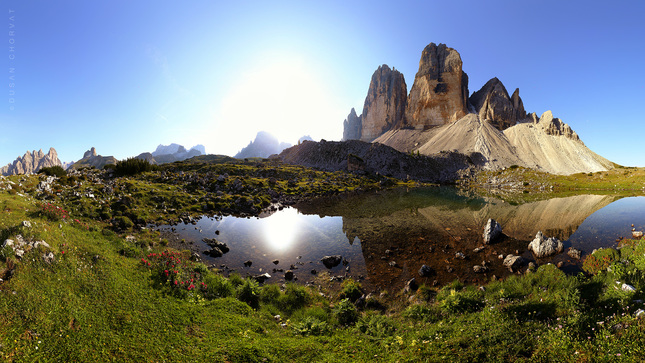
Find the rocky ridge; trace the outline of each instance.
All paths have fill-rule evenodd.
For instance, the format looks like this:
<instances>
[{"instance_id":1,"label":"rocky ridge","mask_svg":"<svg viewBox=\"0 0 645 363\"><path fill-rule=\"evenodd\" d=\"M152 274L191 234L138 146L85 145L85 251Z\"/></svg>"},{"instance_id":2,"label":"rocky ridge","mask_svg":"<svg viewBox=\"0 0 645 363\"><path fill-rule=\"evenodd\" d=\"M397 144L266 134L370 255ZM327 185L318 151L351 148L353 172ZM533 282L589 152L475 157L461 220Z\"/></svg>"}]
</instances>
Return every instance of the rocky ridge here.
<instances>
[{"instance_id":1,"label":"rocky ridge","mask_svg":"<svg viewBox=\"0 0 645 363\"><path fill-rule=\"evenodd\" d=\"M12 163L0 168L0 175L32 174L37 172L41 169L46 167L59 166L63 165L59 159L56 151L54 148L50 148L47 154L43 153L42 149L38 151L27 152L21 157L19 157Z\"/></svg>"},{"instance_id":2,"label":"rocky ridge","mask_svg":"<svg viewBox=\"0 0 645 363\"><path fill-rule=\"evenodd\" d=\"M278 157L285 163L301 165L327 171L345 170L361 173L379 174L393 177L399 179L412 179L424 182L431 182L438 183L451 182L459 178L461 172L475 166L474 161L480 157L476 155L467 156L463 154L450 152L443 152L433 156L417 155L402 153L388 146L376 143L369 143L357 140L350 140L342 142L330 142L324 141L318 142L308 141L284 150Z\"/></svg>"}]
</instances>

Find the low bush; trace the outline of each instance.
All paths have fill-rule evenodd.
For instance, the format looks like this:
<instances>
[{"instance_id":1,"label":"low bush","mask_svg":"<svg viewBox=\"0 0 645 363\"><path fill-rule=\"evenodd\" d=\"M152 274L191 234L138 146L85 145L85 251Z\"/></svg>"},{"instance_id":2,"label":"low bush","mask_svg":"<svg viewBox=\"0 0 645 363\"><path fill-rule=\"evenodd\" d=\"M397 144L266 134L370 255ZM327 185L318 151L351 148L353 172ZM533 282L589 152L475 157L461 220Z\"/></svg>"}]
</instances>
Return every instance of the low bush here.
<instances>
[{"instance_id":1,"label":"low bush","mask_svg":"<svg viewBox=\"0 0 645 363\"><path fill-rule=\"evenodd\" d=\"M50 176L62 177L67 175L67 173L63 167L59 166L51 166L53 167L48 167L42 168L37 172L40 174L44 174Z\"/></svg>"},{"instance_id":2,"label":"low bush","mask_svg":"<svg viewBox=\"0 0 645 363\"><path fill-rule=\"evenodd\" d=\"M355 305L348 299L343 299L335 306L334 311L334 316L337 320L340 325L347 326L355 324L358 320L359 316L359 313Z\"/></svg>"},{"instance_id":3,"label":"low bush","mask_svg":"<svg viewBox=\"0 0 645 363\"><path fill-rule=\"evenodd\" d=\"M118 161L114 169L116 176L129 176L138 174L143 172L147 172L159 170L159 167L156 165L150 164L147 160L135 158L129 158L125 160Z\"/></svg>"}]
</instances>

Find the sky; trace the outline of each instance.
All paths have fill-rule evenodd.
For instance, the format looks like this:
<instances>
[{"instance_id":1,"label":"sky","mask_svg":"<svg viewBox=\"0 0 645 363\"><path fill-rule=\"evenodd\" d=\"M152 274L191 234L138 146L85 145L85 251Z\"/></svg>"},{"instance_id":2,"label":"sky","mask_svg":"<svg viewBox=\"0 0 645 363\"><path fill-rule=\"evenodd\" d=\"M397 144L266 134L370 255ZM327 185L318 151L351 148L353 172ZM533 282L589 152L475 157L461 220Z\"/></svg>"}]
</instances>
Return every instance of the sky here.
<instances>
[{"instance_id":1,"label":"sky","mask_svg":"<svg viewBox=\"0 0 645 363\"><path fill-rule=\"evenodd\" d=\"M0 100L0 165L6 165L29 150L56 148L61 161L76 161L92 146L100 153L122 159L155 150L158 144L205 145L207 153L235 155L261 131L269 131L284 142L295 143L304 134L316 139L341 140L344 121L353 106L360 115L372 73L383 63L402 71L410 91L423 47L430 43L444 43L460 52L471 93L481 88L488 79L498 76L511 94L518 87L526 110L540 114L548 110L571 126L590 149L620 165L644 167L645 101L645 2L641 1L377 1L170 1L0 0L5 26L0 72L5 72L4 101Z\"/></svg>"}]
</instances>

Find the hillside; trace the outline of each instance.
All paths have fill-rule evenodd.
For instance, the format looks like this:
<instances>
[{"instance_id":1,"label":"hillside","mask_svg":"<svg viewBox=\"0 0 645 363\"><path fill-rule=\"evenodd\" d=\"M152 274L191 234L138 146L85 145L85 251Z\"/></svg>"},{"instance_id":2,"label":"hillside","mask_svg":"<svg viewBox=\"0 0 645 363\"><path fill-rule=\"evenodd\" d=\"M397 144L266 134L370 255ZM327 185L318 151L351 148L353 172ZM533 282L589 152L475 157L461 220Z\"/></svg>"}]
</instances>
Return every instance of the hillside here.
<instances>
[{"instance_id":1,"label":"hillside","mask_svg":"<svg viewBox=\"0 0 645 363\"><path fill-rule=\"evenodd\" d=\"M527 167L555 174L572 174L582 172L594 172L612 169L614 164L587 148L581 140L561 135L551 135L547 133L549 123L545 121L549 117L546 112L540 120L544 121L519 123L501 131L475 114L469 114L457 121L426 130L399 129L386 132L374 141L390 146L402 152L419 152L425 155L431 155L446 150L456 151L467 154L475 152L483 154L485 160L484 168L493 170L516 165Z\"/></svg>"}]
</instances>

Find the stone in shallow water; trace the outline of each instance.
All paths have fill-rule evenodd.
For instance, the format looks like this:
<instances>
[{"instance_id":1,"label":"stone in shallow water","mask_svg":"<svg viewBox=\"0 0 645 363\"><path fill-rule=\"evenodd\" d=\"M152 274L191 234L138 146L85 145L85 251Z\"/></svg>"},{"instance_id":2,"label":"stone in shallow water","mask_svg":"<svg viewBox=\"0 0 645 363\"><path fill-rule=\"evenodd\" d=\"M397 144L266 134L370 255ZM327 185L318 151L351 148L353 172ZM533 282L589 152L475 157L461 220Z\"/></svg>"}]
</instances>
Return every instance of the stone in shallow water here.
<instances>
[{"instance_id":1,"label":"stone in shallow water","mask_svg":"<svg viewBox=\"0 0 645 363\"><path fill-rule=\"evenodd\" d=\"M543 236L541 231L538 231L534 240L528 244L528 249L533 252L533 253L536 258L541 258L551 256L562 252L564 247L561 241L554 237L548 238L548 239Z\"/></svg>"},{"instance_id":2,"label":"stone in shallow water","mask_svg":"<svg viewBox=\"0 0 645 363\"><path fill-rule=\"evenodd\" d=\"M483 236L484 244L489 244L493 242L499 238L502 234L502 227L498 222L493 219L488 219L488 220L484 228Z\"/></svg>"},{"instance_id":3,"label":"stone in shallow water","mask_svg":"<svg viewBox=\"0 0 645 363\"><path fill-rule=\"evenodd\" d=\"M332 255L330 256L324 256L321 260L321 261L325 266L326 267L330 269L337 266L341 263L342 259L342 255Z\"/></svg>"}]
</instances>

